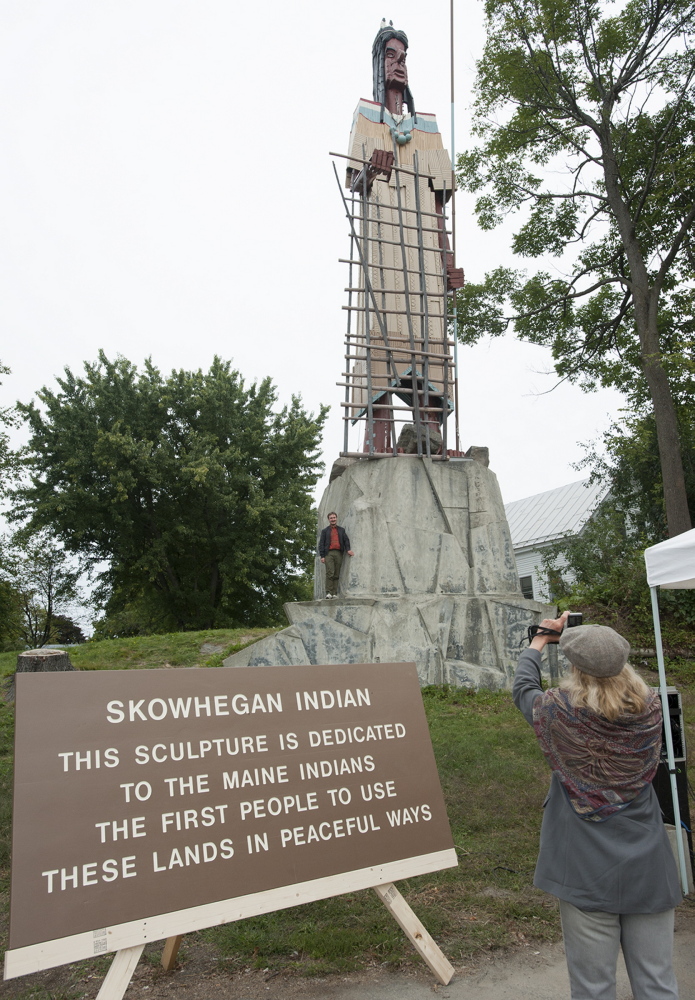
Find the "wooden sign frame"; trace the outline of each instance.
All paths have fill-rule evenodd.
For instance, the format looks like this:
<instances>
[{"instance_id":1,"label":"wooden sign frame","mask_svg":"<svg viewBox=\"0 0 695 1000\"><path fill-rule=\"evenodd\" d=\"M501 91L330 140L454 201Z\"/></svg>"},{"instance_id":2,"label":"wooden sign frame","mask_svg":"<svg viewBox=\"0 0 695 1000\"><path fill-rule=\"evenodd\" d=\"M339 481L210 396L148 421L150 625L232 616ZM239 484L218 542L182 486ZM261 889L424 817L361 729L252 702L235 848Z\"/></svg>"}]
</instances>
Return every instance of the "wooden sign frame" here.
<instances>
[{"instance_id":1,"label":"wooden sign frame","mask_svg":"<svg viewBox=\"0 0 695 1000\"><path fill-rule=\"evenodd\" d=\"M401 928L415 949L441 984L448 985L456 971L392 881L372 887ZM97 996L97 1000L121 1000L126 990L145 947L144 943L118 950ZM183 932L166 939L160 963L165 971L171 971L175 966L180 945L184 936ZM306 891L304 886L287 886L292 898L286 905L293 906L327 897L323 891L317 895ZM281 909L277 899L268 906L253 906L242 916L249 916ZM357 881L352 883L349 878L354 872L340 877L351 883L339 890L344 893L367 887ZM450 866L450 862L446 865L438 864L437 871L441 867ZM411 873L396 877L411 877ZM230 922L222 919L219 923ZM328 895L336 895L340 893L334 892ZM198 928L188 927L189 931ZM418 870L417 874L426 873ZM456 860L454 850L454 865Z\"/></svg>"},{"instance_id":2,"label":"wooden sign frame","mask_svg":"<svg viewBox=\"0 0 695 1000\"><path fill-rule=\"evenodd\" d=\"M457 865L432 752L414 664L385 664L300 668L241 668L233 671L165 670L29 675L18 678L17 769L15 787L14 864L9 948L6 952L4 978L8 979L109 952L116 954L99 994L99 1000L120 1000L147 943L165 940L162 966L172 969L183 934L349 892L372 887L439 981L447 985L455 971L393 883L399 879L414 877ZM314 750L320 729L302 730L303 724L318 726L316 712L304 718L307 706L297 694L295 709L293 686L317 679L326 687L359 679L371 685L373 703L367 708L350 704L350 712L341 704L342 715L324 691L322 722L334 724L348 718L355 737L374 728L380 739L389 735L390 744L371 749L376 756L376 778L395 776L397 781L388 781L395 801L391 805L422 801L423 785L427 786L428 818L416 831L388 829L395 825L376 812L385 829L375 823L375 832L349 842L322 837L331 844L295 851L284 843L264 857L264 871L274 867L272 877L244 876L254 859L235 863L236 876L225 876L240 886L257 890L216 901L203 886L196 898L206 900L182 909L170 904L191 899L191 877L200 887L199 871L158 875L139 870L135 897L129 882L94 890L79 889L96 882L78 879L76 861L89 860L84 867L92 878L97 870L94 826L101 830L102 845L112 824L93 821L95 815L102 821L114 802L112 789L125 788L123 777L153 775L147 768L133 769L133 764L142 764L143 747L134 744L155 734L166 740L166 725L161 725L163 683L176 695L196 691L216 705L229 705L228 698L245 699L251 691L276 691L285 684L286 724L291 720L302 744L292 759L281 735L277 737L285 761L292 760L296 781L286 788L306 787L305 764L325 751ZM136 722L117 731L124 737L122 746L123 766L114 781L114 774L65 774L102 738L114 745L114 726L101 723ZM126 820L134 825L131 837L148 837L143 856L171 835L169 812L159 815L161 803L154 806L152 826L142 833L145 817ZM229 792L229 818L237 805L241 810L226 831L239 845L250 826L244 826L246 801L238 802L239 792ZM218 733L220 720L192 719L170 725L190 737ZM317 811L322 827L331 828L326 816L341 816L333 792L331 801L310 806ZM158 898L165 912L135 919L122 919L144 911L143 899ZM50 829L51 808L60 821L58 844L45 841L44 829ZM309 875L322 871L328 874L278 886L282 874ZM248 719L222 720L230 733L252 725ZM90 922L110 915L122 918L109 926L86 929ZM143 714L145 702L137 698L157 691L150 718ZM68 845L78 853L65 858L69 866L53 873L41 869L58 867ZM364 859L373 863L343 871L343 863ZM138 704L129 721L118 706ZM48 805L45 822L37 830L37 819ZM314 798L322 794L320 782L314 782ZM418 850L398 856L405 844ZM100 804L95 806L89 794L101 794ZM384 711L391 705L396 713L392 720ZM274 723L263 720L271 738ZM344 729L323 729L323 733L345 733ZM154 860L155 872L165 871L160 862ZM46 914L36 909L44 898ZM56 930L80 931L58 936ZM152 890L152 878L157 880L160 890ZM333 823L348 823L348 819L336 818ZM60 768L56 768L55 756L62 758ZM44 923L34 923L38 911ZM307 704L314 709L313 694ZM106 705L111 715L102 717ZM126 698L114 700L114 692ZM107 844L103 851L117 850Z\"/></svg>"}]
</instances>

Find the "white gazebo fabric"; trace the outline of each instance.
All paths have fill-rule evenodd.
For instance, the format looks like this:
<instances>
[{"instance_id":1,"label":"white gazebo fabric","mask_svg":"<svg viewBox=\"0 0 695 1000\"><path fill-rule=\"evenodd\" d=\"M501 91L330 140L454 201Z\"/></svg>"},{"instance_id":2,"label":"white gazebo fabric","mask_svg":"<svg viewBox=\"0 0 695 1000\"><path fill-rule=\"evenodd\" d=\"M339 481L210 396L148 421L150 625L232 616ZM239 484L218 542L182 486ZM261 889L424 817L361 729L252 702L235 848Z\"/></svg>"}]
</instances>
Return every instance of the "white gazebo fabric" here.
<instances>
[{"instance_id":1,"label":"white gazebo fabric","mask_svg":"<svg viewBox=\"0 0 695 1000\"><path fill-rule=\"evenodd\" d=\"M668 694L656 588L677 589L695 589L695 528L659 543L646 549L644 554L648 581L650 588L660 686L660 692L664 715L668 715ZM673 739L670 725L664 728L666 739L667 757L671 788L675 827L679 832L682 825L676 781L676 772L674 758ZM676 841L681 883L684 896L689 890L683 838L678 835Z\"/></svg>"},{"instance_id":2,"label":"white gazebo fabric","mask_svg":"<svg viewBox=\"0 0 695 1000\"><path fill-rule=\"evenodd\" d=\"M695 589L695 528L646 549L644 553L649 587L658 586L667 589Z\"/></svg>"}]
</instances>

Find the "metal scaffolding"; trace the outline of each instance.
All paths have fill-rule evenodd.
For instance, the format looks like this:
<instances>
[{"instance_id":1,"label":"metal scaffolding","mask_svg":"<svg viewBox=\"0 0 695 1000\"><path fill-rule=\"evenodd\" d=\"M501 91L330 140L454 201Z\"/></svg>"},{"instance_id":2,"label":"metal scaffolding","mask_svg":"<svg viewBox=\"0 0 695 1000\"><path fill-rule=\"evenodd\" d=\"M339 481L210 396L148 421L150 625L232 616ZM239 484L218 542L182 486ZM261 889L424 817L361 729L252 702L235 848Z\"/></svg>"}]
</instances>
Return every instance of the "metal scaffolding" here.
<instances>
[{"instance_id":1,"label":"metal scaffolding","mask_svg":"<svg viewBox=\"0 0 695 1000\"><path fill-rule=\"evenodd\" d=\"M368 185L367 170L370 161L336 153L329 154L363 166L358 185L345 193L334 161L333 166L349 226L350 254L340 261L348 265L347 304L343 306L347 316L344 380L337 383L345 389L343 408L344 432L343 457L409 457L398 444L398 424L413 423L416 448L409 454L447 460L447 418L454 409L456 373L451 352L454 342L447 337L454 316L447 280L448 231L446 210L447 190L442 191L442 214L422 210L422 184L428 185L431 176L419 170L417 152L413 158L413 170L399 165L397 153L392 169L393 182L380 177ZM349 428L357 424L364 426L364 451L349 449ZM415 204L411 208L403 204L402 175L407 175Z\"/></svg>"}]
</instances>

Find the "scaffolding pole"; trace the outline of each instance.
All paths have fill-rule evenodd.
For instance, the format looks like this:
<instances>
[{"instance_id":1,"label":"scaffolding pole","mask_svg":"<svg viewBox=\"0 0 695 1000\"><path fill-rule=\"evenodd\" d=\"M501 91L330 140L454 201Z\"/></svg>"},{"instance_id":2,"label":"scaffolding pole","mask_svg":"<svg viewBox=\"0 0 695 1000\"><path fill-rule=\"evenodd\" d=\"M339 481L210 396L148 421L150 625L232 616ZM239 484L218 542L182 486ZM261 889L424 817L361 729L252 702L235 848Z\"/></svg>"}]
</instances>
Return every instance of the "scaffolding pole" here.
<instances>
[{"instance_id":1,"label":"scaffolding pole","mask_svg":"<svg viewBox=\"0 0 695 1000\"><path fill-rule=\"evenodd\" d=\"M348 197L344 195L335 162L333 166L350 231L350 254L343 262L348 264L347 319L344 381L336 383L346 389L341 407L344 421L343 456L362 454L370 458L399 455L397 423L412 422L415 435L413 450L419 456L447 460L447 418L451 411L451 384L457 372L450 354L447 263L449 253L446 207L447 189L445 180L441 212L423 212L422 185L427 185L431 175L421 171L418 155L414 156L412 170L399 163L399 151L394 140L393 188L384 201L381 181L368 182L368 172L364 169ZM348 425L365 427L364 453L349 450ZM364 148L362 159L334 154L355 164L369 164ZM441 424L441 437L432 438L433 428Z\"/></svg>"}]
</instances>

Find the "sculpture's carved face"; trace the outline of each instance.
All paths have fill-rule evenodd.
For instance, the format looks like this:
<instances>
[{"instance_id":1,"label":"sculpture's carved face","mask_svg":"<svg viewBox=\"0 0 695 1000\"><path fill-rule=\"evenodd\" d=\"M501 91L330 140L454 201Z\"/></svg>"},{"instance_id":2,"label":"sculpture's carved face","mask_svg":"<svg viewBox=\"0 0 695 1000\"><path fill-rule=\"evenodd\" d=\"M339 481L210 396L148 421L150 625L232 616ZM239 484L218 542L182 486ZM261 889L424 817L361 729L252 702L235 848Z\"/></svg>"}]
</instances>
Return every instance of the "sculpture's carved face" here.
<instances>
[{"instance_id":1,"label":"sculpture's carved face","mask_svg":"<svg viewBox=\"0 0 695 1000\"><path fill-rule=\"evenodd\" d=\"M385 82L386 88L396 87L404 91L408 83L406 60L407 53L403 42L395 38L387 41L384 54Z\"/></svg>"}]
</instances>

